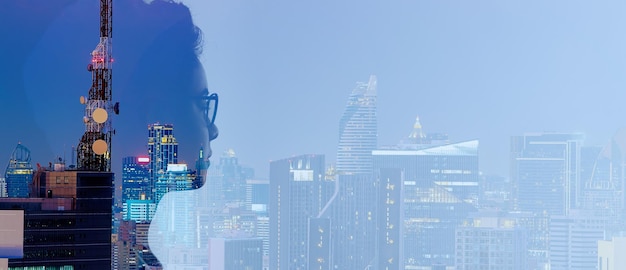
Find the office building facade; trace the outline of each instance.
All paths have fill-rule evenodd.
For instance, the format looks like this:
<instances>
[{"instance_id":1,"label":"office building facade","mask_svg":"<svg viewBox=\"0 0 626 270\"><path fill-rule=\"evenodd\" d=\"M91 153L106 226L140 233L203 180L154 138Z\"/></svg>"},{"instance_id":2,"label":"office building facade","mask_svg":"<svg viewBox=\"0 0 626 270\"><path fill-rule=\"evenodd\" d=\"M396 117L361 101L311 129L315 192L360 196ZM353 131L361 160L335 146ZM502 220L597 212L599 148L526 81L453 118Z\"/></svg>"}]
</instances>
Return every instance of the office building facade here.
<instances>
[{"instance_id":1,"label":"office building facade","mask_svg":"<svg viewBox=\"0 0 626 270\"><path fill-rule=\"evenodd\" d=\"M333 193L334 183L325 180L325 160L323 155L302 155L270 162L270 203L269 207L270 235L270 269L308 269L308 240L309 218L317 218Z\"/></svg>"},{"instance_id":2,"label":"office building facade","mask_svg":"<svg viewBox=\"0 0 626 270\"><path fill-rule=\"evenodd\" d=\"M376 183L373 175L363 174L346 174L332 175L327 172L327 178L334 183L335 187L336 196L332 196L327 209L323 216L331 218L332 257L333 258L332 265L333 269L363 269L374 264L376 236Z\"/></svg>"},{"instance_id":3,"label":"office building facade","mask_svg":"<svg viewBox=\"0 0 626 270\"><path fill-rule=\"evenodd\" d=\"M513 190L516 209L522 211L528 211L549 216L554 215L566 215L570 209L578 207L581 187L580 180L580 149L584 136L579 133L528 133L521 136L513 136L511 140L511 179L514 186Z\"/></svg>"},{"instance_id":4,"label":"office building facade","mask_svg":"<svg viewBox=\"0 0 626 270\"><path fill-rule=\"evenodd\" d=\"M122 162L122 202L125 202L129 200L143 200L151 193L149 169L150 160L149 157L143 157L132 156L128 157L125 157Z\"/></svg>"},{"instance_id":5,"label":"office building facade","mask_svg":"<svg viewBox=\"0 0 626 270\"><path fill-rule=\"evenodd\" d=\"M113 188L113 174L105 172L67 171L45 171L37 173L35 183L37 192L36 197L28 198L0 198L0 209L24 209L24 258L9 260L9 268L31 267L36 269L44 267L62 269L111 269L112 258L111 249L112 206Z\"/></svg>"},{"instance_id":6,"label":"office building facade","mask_svg":"<svg viewBox=\"0 0 626 270\"><path fill-rule=\"evenodd\" d=\"M374 171L381 175L389 169L396 169L402 173L402 177L379 177L377 186L378 192L378 216L390 214L390 224L404 227L397 230L402 233L402 246L398 249L403 254L388 254L388 258L392 257L403 260L397 264L401 267L436 267L447 266L451 267L455 265L454 234L456 227L462 223L468 215L477 210L473 204L477 196L479 176L478 165L478 140L439 145L417 145L411 149L381 149L373 151ZM377 247L379 256L382 251L388 252L384 241L380 241ZM386 224L379 224L378 228L387 228ZM392 214L400 210L402 214Z\"/></svg>"},{"instance_id":7,"label":"office building facade","mask_svg":"<svg viewBox=\"0 0 626 270\"><path fill-rule=\"evenodd\" d=\"M527 234L525 229L517 225L515 219L495 216L480 216L469 220L464 225L460 226L456 229L455 243L456 257L456 270L483 269L496 269L527 270Z\"/></svg>"},{"instance_id":8,"label":"office building facade","mask_svg":"<svg viewBox=\"0 0 626 270\"><path fill-rule=\"evenodd\" d=\"M598 241L605 239L605 231L607 222L607 218L594 217L592 212L586 211L571 210L568 216L550 216L549 249L550 270L583 269L594 269L598 264Z\"/></svg>"}]
</instances>

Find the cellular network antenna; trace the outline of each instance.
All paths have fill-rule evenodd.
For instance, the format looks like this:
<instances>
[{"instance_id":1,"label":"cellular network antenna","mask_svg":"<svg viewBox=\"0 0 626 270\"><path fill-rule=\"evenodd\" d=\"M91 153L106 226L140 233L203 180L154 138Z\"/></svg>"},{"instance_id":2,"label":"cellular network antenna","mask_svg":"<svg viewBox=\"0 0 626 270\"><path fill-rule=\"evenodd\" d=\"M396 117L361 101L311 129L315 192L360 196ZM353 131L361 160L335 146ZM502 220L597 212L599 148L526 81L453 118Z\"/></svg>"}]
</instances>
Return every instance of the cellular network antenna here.
<instances>
[{"instance_id":1,"label":"cellular network antenna","mask_svg":"<svg viewBox=\"0 0 626 270\"><path fill-rule=\"evenodd\" d=\"M92 57L91 62L87 68L92 75L92 84L89 90L89 94L87 98L80 96L80 102L85 105L85 114L83 118L86 129L77 148L77 169L87 171L111 172L111 140L116 131L112 127L110 115L115 114L119 114L119 103L112 104L112 65L113 61L112 54L112 0L100 0L100 40L95 50L91 53Z\"/></svg>"}]
</instances>

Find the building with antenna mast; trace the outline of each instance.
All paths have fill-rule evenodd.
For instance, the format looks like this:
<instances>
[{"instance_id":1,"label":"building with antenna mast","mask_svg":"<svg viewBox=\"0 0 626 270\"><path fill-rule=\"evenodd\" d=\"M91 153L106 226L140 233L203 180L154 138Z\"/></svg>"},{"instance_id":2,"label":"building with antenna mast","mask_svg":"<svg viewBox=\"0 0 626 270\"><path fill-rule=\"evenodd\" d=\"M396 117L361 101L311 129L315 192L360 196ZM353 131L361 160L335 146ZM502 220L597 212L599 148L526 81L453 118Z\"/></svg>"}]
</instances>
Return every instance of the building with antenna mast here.
<instances>
[{"instance_id":1,"label":"building with antenna mast","mask_svg":"<svg viewBox=\"0 0 626 270\"><path fill-rule=\"evenodd\" d=\"M119 115L119 103L112 104L112 66L113 62L112 53L112 0L100 0L100 41L96 48L92 53L92 59L90 64L88 64L87 69L92 75L92 84L89 90L89 94L87 98L81 96L80 102L85 105L85 115L83 119L86 129L84 134L81 139L77 149L77 170L92 171L111 172L111 145L112 137L115 133L112 127L112 123L109 115L114 113Z\"/></svg>"},{"instance_id":2,"label":"building with antenna mast","mask_svg":"<svg viewBox=\"0 0 626 270\"><path fill-rule=\"evenodd\" d=\"M7 180L21 173L32 176L33 182L20 179L18 188L9 187L10 192L19 191L18 198L0 198L0 210L12 213L19 211L21 215L17 219L23 219L23 240L22 254L8 259L8 269L111 269L112 264L111 241L112 236L113 174L111 170L111 138L114 133L109 115L119 113L119 105L111 102L111 66L112 0L100 0L100 42L92 53L92 59L87 69L92 73L92 82L88 97L81 97L80 101L85 107L85 115L83 119L86 129L76 150L77 158L77 170L66 170L63 159L59 158L59 163L44 168L38 164L34 177L30 165L30 151L19 143L13 154L14 162L9 162Z\"/></svg>"}]
</instances>

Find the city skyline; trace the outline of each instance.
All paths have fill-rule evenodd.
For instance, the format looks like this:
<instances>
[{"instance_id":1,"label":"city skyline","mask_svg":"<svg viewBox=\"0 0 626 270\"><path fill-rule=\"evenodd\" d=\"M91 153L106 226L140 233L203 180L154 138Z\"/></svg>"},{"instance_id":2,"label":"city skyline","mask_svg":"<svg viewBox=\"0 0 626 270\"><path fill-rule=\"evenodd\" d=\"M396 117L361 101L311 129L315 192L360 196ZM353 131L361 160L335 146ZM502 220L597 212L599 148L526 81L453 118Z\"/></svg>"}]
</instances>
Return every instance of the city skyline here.
<instances>
[{"instance_id":1,"label":"city skyline","mask_svg":"<svg viewBox=\"0 0 626 270\"><path fill-rule=\"evenodd\" d=\"M614 132L626 124L614 113L626 84L621 71L626 70L623 50L626 40L617 34L624 19L618 12L624 5L617 0L599 4L562 1L490 4L485 2L475 5L464 3L404 3L395 5L355 2L306 4L304 9L290 3L276 9L256 3L205 3L201 1L195 4L202 12L193 14L206 39L202 60L211 90L219 91L223 99L219 120L221 137L213 143L216 154L234 148L262 175L268 175L260 168L270 160L305 152L325 152L329 161L335 160L337 120L345 105L345 97L357 81L370 74L378 75L379 145L393 144L407 132L402 130L418 114L430 129L458 135L449 139L474 138L483 141L481 170L489 174L507 175L508 162L504 159L509 137L527 131L586 131L589 144L604 144ZM25 110L23 121L1 131L12 144L19 141L39 150L32 159L47 161L65 153L69 159L71 145L76 144L75 134L81 134L84 126L76 116L81 107L77 98L85 93L88 77L67 75L85 71L85 59L94 45L85 36L93 36L98 22L83 14L92 14L97 5L88 1L77 1L65 10L65 15L39 32L45 33L41 45L24 48L25 56L16 60L9 54L5 58L11 66L23 66L22 70L3 74L3 79L22 78L24 74L45 74L35 80L26 79L23 86L3 82L0 97L5 112ZM51 112L52 119L67 121L66 131L50 135L56 124L47 117L40 117L36 104L49 100L60 112ZM122 76L125 68L136 64L136 58L123 55L124 44L115 43L116 71ZM121 115L115 119L119 134L135 108L132 104L121 102ZM315 110L324 104L314 121L298 121L298 116ZM57 65L56 70L48 70L35 58L50 57ZM320 143L287 147L297 136ZM5 164L12 145L0 147L0 164ZM125 42L128 35L120 28L116 34L115 42ZM124 11L120 10L116 22L129 26ZM249 136L249 130L281 131ZM80 19L94 26L80 24L67 28L73 20ZM363 14L368 20L351 20L353 14ZM315 24L308 23L326 15L329 20ZM54 42L59 36L68 42L62 46ZM118 89L117 97L127 96L129 91ZM275 63L269 68L261 68L265 63ZM299 49L285 49L287 43ZM37 138L29 134L40 134L49 131ZM144 40L154 40L152 33ZM64 78L58 87L57 78ZM285 128L286 122L295 128ZM121 146L118 140L112 147Z\"/></svg>"},{"instance_id":2,"label":"city skyline","mask_svg":"<svg viewBox=\"0 0 626 270\"><path fill-rule=\"evenodd\" d=\"M251 268L257 270L280 269L464 270L477 268L560 269L605 269L626 251L626 129L620 112L626 91L626 38L623 33L625 3L615 0L599 3L556 1L499 2L478 0L467 2L360 2L355 0L302 3L283 0L271 3L249 1L220 3L201 0L115 0L115 40L111 43L111 0L76 0L28 2L17 0L0 3L0 33L10 38L0 44L0 111L4 116L1 127L0 165L8 164L0 183L0 210L13 221L24 218L23 257L2 253L6 244L0 238L0 267L65 265L72 269L84 268L80 259L98 258L88 268L135 270L144 266L213 269ZM113 86L110 79L111 55L115 57Z\"/></svg>"}]
</instances>

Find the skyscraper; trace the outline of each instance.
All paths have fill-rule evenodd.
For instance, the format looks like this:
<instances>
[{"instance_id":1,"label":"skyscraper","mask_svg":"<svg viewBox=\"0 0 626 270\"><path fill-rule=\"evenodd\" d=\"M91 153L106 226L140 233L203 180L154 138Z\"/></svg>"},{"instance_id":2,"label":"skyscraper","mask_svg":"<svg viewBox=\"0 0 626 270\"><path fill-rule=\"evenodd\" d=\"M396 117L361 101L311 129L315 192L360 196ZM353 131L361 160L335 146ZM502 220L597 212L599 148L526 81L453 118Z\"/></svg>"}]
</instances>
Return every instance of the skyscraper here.
<instances>
[{"instance_id":1,"label":"skyscraper","mask_svg":"<svg viewBox=\"0 0 626 270\"><path fill-rule=\"evenodd\" d=\"M345 174L333 175L330 169L326 176L335 183L333 195L331 198L330 207L324 212L324 217L330 216L331 220L332 264L332 269L363 269L374 264L376 236L376 183L373 179L373 176L368 174Z\"/></svg>"},{"instance_id":2,"label":"skyscraper","mask_svg":"<svg viewBox=\"0 0 626 270\"><path fill-rule=\"evenodd\" d=\"M186 164L168 164L167 169L164 173L160 174L156 182L155 187L155 202L158 203L163 196L167 193L173 191L178 191L191 190L192 188L193 182L196 178L195 171L189 170Z\"/></svg>"},{"instance_id":3,"label":"skyscraper","mask_svg":"<svg viewBox=\"0 0 626 270\"><path fill-rule=\"evenodd\" d=\"M356 174L361 173L372 174L372 160L371 151L376 149L377 143L376 88L377 83L376 76L371 75L368 83L358 82L348 99L346 108L340 121L339 130L339 140L337 154L337 164L336 168L339 174Z\"/></svg>"},{"instance_id":4,"label":"skyscraper","mask_svg":"<svg viewBox=\"0 0 626 270\"><path fill-rule=\"evenodd\" d=\"M162 124L156 123L148 126L148 152L150 160L150 167L149 174L151 193L145 197L150 200L155 200L156 183L160 175L164 174L166 172L168 164L178 164L178 144L173 134L173 124Z\"/></svg>"},{"instance_id":5,"label":"skyscraper","mask_svg":"<svg viewBox=\"0 0 626 270\"><path fill-rule=\"evenodd\" d=\"M33 168L31 162L30 150L20 143L18 143L11 156L5 172L5 178L8 197L29 197L29 185L32 181L33 175Z\"/></svg>"},{"instance_id":6,"label":"skyscraper","mask_svg":"<svg viewBox=\"0 0 626 270\"><path fill-rule=\"evenodd\" d=\"M585 135L578 133L563 133L548 132L544 133L527 133L521 136L512 136L511 141L511 179L514 203L514 209L532 213L535 220L531 223L539 226L529 226L529 240L530 260L535 261L540 266L545 265L550 262L549 239L555 237L550 233L549 227L542 224L549 224L550 216L567 216L572 208L579 206L581 186L580 176L581 166L581 145Z\"/></svg>"},{"instance_id":7,"label":"skyscraper","mask_svg":"<svg viewBox=\"0 0 626 270\"><path fill-rule=\"evenodd\" d=\"M324 155L301 155L290 158L270 162L270 269L308 269L309 225L310 220L318 216L332 194L333 183L325 180Z\"/></svg>"},{"instance_id":8,"label":"skyscraper","mask_svg":"<svg viewBox=\"0 0 626 270\"><path fill-rule=\"evenodd\" d=\"M128 200L136 200L145 199L141 196L147 196L151 191L149 175L149 166L150 162L148 157L141 157L131 156L123 158L122 167L122 202L126 202Z\"/></svg>"},{"instance_id":9,"label":"skyscraper","mask_svg":"<svg viewBox=\"0 0 626 270\"><path fill-rule=\"evenodd\" d=\"M608 144L603 147L597 147L589 146L581 147L581 166L580 179L581 185L580 208L592 211L595 216L602 217L606 217L614 221L624 220L625 199L624 190L626 182L626 174L624 170L626 157L626 129L622 129L616 133ZM616 227L623 227L623 224Z\"/></svg>"},{"instance_id":10,"label":"skyscraper","mask_svg":"<svg viewBox=\"0 0 626 270\"><path fill-rule=\"evenodd\" d=\"M381 149L373 151L374 171L378 176L378 210L379 230L389 235L402 234L402 246L398 247L399 237L379 239L378 248L379 260L392 260L389 264L379 261L379 267L387 266L393 269L399 264L401 270L405 267L431 267L437 265L453 266L455 253L454 234L455 228L462 223L468 214L476 210L472 204L478 191L478 140L440 145L420 145L415 149ZM398 173L387 169L401 169L402 177L398 177Z\"/></svg>"},{"instance_id":11,"label":"skyscraper","mask_svg":"<svg viewBox=\"0 0 626 270\"><path fill-rule=\"evenodd\" d=\"M514 196L516 200L516 209L523 211L529 211L537 214L558 215L566 215L571 208L577 207L580 190L580 148L585 135L578 133L528 133L521 136L514 136L511 140L511 177L514 188Z\"/></svg>"}]
</instances>

